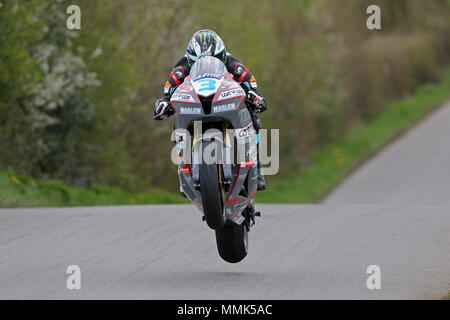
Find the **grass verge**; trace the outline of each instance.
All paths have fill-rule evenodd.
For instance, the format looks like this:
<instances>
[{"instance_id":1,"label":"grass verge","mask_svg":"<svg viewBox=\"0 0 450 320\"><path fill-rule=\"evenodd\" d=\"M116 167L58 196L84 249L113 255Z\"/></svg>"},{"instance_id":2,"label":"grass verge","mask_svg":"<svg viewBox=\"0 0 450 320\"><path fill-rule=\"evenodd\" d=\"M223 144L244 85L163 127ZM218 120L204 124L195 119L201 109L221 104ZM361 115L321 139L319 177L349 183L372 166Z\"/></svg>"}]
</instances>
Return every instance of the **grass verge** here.
<instances>
[{"instance_id":1,"label":"grass verge","mask_svg":"<svg viewBox=\"0 0 450 320\"><path fill-rule=\"evenodd\" d=\"M89 189L70 187L57 180L39 180L28 177L18 176L12 171L0 171L0 207L47 207L70 206L120 205L148 204L169 203L188 203L185 199L178 195L173 194L161 189L155 189L150 193L142 193L134 194L128 193L118 188L107 187L98 185L94 185Z\"/></svg>"},{"instance_id":2,"label":"grass verge","mask_svg":"<svg viewBox=\"0 0 450 320\"><path fill-rule=\"evenodd\" d=\"M312 164L308 167L298 172L292 172L284 178L274 181L267 190L258 194L256 200L261 203L314 203L319 201L350 173L354 168L398 135L410 128L431 111L450 98L450 67L443 71L442 79L439 83L423 85L417 88L412 96L406 99L389 103L386 109L376 115L369 121L354 128L342 139L323 148L314 154Z\"/></svg>"}]
</instances>

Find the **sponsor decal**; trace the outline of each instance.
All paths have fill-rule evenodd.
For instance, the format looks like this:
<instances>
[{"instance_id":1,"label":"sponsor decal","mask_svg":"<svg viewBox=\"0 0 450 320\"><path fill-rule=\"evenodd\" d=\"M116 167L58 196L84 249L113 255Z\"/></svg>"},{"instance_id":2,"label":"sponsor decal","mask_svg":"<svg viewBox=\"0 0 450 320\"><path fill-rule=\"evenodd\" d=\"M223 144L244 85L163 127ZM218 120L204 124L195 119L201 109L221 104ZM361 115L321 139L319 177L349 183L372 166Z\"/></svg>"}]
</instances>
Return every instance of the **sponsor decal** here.
<instances>
[{"instance_id":1,"label":"sponsor decal","mask_svg":"<svg viewBox=\"0 0 450 320\"><path fill-rule=\"evenodd\" d=\"M201 108L195 107L180 107L180 113L183 114L201 114Z\"/></svg>"},{"instance_id":2,"label":"sponsor decal","mask_svg":"<svg viewBox=\"0 0 450 320\"><path fill-rule=\"evenodd\" d=\"M235 103L230 103L228 104L213 106L213 111L214 113L219 112L224 112L228 111L235 110Z\"/></svg>"},{"instance_id":3,"label":"sponsor decal","mask_svg":"<svg viewBox=\"0 0 450 320\"><path fill-rule=\"evenodd\" d=\"M233 82L229 81L225 81L227 82L222 82L221 87L221 88L225 89L236 88L240 88L239 84L238 86L233 80Z\"/></svg>"},{"instance_id":4,"label":"sponsor decal","mask_svg":"<svg viewBox=\"0 0 450 320\"><path fill-rule=\"evenodd\" d=\"M180 173L185 174L191 174L190 168L189 165L185 165L183 166L179 166L179 169Z\"/></svg>"},{"instance_id":5,"label":"sponsor decal","mask_svg":"<svg viewBox=\"0 0 450 320\"><path fill-rule=\"evenodd\" d=\"M195 102L194 98L189 94L177 93L177 92L173 94L171 100L182 102Z\"/></svg>"},{"instance_id":6,"label":"sponsor decal","mask_svg":"<svg viewBox=\"0 0 450 320\"><path fill-rule=\"evenodd\" d=\"M240 162L240 168L247 168L255 165L255 163L254 159L249 159L251 160L245 161Z\"/></svg>"},{"instance_id":7,"label":"sponsor decal","mask_svg":"<svg viewBox=\"0 0 450 320\"><path fill-rule=\"evenodd\" d=\"M220 93L216 101L221 101L238 97L241 97L246 94L242 88L235 88L237 89L233 89Z\"/></svg>"},{"instance_id":8,"label":"sponsor decal","mask_svg":"<svg viewBox=\"0 0 450 320\"><path fill-rule=\"evenodd\" d=\"M246 127L240 129L236 129L235 132L237 137L241 138L245 138L252 135L253 131L252 130L253 128L251 124Z\"/></svg>"},{"instance_id":9,"label":"sponsor decal","mask_svg":"<svg viewBox=\"0 0 450 320\"><path fill-rule=\"evenodd\" d=\"M247 137L248 135L248 128L244 128L246 129L239 130L238 136L241 138Z\"/></svg>"},{"instance_id":10,"label":"sponsor decal","mask_svg":"<svg viewBox=\"0 0 450 320\"><path fill-rule=\"evenodd\" d=\"M186 92L191 92L193 88L192 87L191 85L183 84L178 87L177 92L188 93Z\"/></svg>"},{"instance_id":11,"label":"sponsor decal","mask_svg":"<svg viewBox=\"0 0 450 320\"><path fill-rule=\"evenodd\" d=\"M204 73L206 74L202 74L198 76L197 77L196 81L204 78L210 78L221 79L222 77L223 76L219 74L209 73Z\"/></svg>"}]
</instances>

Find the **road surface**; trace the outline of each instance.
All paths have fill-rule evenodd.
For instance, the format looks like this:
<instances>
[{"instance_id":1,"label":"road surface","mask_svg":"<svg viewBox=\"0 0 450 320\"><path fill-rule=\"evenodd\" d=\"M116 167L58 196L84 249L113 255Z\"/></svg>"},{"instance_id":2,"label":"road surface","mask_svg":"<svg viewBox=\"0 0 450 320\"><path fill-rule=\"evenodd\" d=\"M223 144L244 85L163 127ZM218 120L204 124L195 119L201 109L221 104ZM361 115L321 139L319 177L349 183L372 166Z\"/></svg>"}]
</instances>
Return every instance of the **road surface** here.
<instances>
[{"instance_id":1,"label":"road surface","mask_svg":"<svg viewBox=\"0 0 450 320\"><path fill-rule=\"evenodd\" d=\"M169 205L113 207L36 209L0 209L0 299L277 299L405 299L440 298L449 292L450 282L450 103L430 116L412 131L390 145L356 172L320 205L258 205L263 214L249 235L249 255L240 264L229 264L221 260L217 254L213 232L201 220L201 214L191 205ZM71 264L81 268L81 290L68 290L66 269ZM367 268L371 265L379 266L381 273L381 289L367 289Z\"/></svg>"},{"instance_id":2,"label":"road surface","mask_svg":"<svg viewBox=\"0 0 450 320\"><path fill-rule=\"evenodd\" d=\"M427 205L450 206L450 102L444 106L432 113L417 126L389 145L367 162L346 180L332 193L324 200L325 204L359 203L372 204L388 203L414 205Z\"/></svg>"}]
</instances>

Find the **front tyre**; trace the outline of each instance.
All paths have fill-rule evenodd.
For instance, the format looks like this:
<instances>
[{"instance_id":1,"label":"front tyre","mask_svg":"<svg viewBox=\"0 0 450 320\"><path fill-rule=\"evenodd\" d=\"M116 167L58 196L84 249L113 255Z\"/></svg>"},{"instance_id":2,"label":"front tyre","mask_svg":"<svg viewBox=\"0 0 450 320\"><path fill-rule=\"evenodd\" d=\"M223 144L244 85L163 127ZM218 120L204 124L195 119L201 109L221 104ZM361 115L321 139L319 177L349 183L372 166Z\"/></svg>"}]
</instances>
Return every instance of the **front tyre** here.
<instances>
[{"instance_id":1,"label":"front tyre","mask_svg":"<svg viewBox=\"0 0 450 320\"><path fill-rule=\"evenodd\" d=\"M225 223L225 218L223 212L223 207L221 191L219 182L218 171L218 164L210 164L202 163L200 166L200 187L201 195L203 206L203 212L207 223L210 228L215 229L219 229L223 227Z\"/></svg>"},{"instance_id":2,"label":"front tyre","mask_svg":"<svg viewBox=\"0 0 450 320\"><path fill-rule=\"evenodd\" d=\"M239 262L244 259L247 254L248 250L248 232L243 222L241 225L239 225L227 220L224 227L220 229L215 229L216 237L216 241L219 254L224 260L230 263L235 263Z\"/></svg>"}]
</instances>

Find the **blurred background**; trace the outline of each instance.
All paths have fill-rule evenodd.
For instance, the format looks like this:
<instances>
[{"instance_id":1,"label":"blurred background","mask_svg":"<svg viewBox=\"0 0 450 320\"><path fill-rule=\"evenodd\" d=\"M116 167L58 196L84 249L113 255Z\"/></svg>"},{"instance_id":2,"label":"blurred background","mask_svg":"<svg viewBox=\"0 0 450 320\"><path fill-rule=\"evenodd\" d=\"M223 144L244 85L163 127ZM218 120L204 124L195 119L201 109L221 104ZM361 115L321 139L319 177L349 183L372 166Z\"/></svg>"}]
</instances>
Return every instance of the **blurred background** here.
<instances>
[{"instance_id":1,"label":"blurred background","mask_svg":"<svg viewBox=\"0 0 450 320\"><path fill-rule=\"evenodd\" d=\"M178 189L177 170L170 160L172 120L158 122L152 121L154 101L162 95L163 86L173 66L184 53L192 33L203 28L214 29L224 40L227 50L239 58L255 75L261 92L269 102L269 110L261 116L265 128L280 128L280 174L269 179L269 183L311 164L313 154L322 147L342 137L350 130L382 111L388 101L408 96L420 84L440 81L442 68L450 63L450 0L404 0L388 1L336 0L260 1L106 0L50 1L0 0L0 170L13 170L19 174L41 179L58 179L71 186L89 187L95 184L118 187L129 192L150 192L155 188L163 188L175 193ZM367 30L366 25L366 9L371 3L381 7L381 30ZM72 3L81 7L81 30L67 30L66 25L66 9Z\"/></svg>"}]
</instances>

